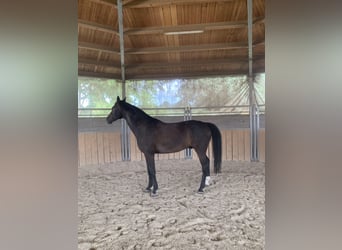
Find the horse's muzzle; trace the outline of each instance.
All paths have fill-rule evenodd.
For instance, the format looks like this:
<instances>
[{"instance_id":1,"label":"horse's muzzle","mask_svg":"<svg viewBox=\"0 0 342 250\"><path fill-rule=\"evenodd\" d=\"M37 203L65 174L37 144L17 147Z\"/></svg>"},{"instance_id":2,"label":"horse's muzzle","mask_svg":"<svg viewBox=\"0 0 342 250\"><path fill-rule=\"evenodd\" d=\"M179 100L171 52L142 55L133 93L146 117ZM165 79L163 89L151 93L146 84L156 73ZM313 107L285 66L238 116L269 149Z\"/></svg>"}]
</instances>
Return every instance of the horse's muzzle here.
<instances>
[{"instance_id":1,"label":"horse's muzzle","mask_svg":"<svg viewBox=\"0 0 342 250\"><path fill-rule=\"evenodd\" d=\"M108 124L112 124L113 120L112 122L108 116L106 119L106 120Z\"/></svg>"}]
</instances>

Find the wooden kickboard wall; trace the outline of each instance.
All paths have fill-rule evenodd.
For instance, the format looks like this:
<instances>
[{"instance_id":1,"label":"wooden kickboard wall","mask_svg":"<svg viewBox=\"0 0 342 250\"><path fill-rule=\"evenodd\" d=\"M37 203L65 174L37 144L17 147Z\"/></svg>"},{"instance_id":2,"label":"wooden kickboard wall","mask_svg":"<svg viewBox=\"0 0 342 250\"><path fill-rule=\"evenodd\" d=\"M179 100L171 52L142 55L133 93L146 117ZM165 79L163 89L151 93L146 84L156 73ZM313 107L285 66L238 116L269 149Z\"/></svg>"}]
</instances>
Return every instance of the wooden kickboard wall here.
<instances>
[{"instance_id":1,"label":"wooden kickboard wall","mask_svg":"<svg viewBox=\"0 0 342 250\"><path fill-rule=\"evenodd\" d=\"M80 132L78 135L78 142L79 164L80 166L87 165L99 165L111 163L118 161L121 161L121 151L120 132ZM221 131L222 137L222 160L235 161L250 161L250 131L247 129L238 129L236 130L227 130ZM131 153L131 161L145 161L144 156L138 148L135 137L132 133L130 137ZM260 161L265 162L265 129L259 129L259 151ZM176 153L164 154L159 154L155 155L155 160L168 159L185 159L185 151L181 151ZM206 155L213 161L212 144L211 141ZM198 159L196 152L192 149L192 159Z\"/></svg>"}]
</instances>

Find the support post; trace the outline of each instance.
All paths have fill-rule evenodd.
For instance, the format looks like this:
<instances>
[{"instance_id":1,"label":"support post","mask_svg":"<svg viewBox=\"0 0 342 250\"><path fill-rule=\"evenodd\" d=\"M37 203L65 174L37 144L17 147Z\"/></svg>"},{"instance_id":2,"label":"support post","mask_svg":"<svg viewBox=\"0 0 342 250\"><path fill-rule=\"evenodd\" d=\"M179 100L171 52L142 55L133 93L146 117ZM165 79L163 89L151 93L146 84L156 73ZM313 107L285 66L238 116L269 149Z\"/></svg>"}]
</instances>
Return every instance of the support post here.
<instances>
[{"instance_id":1,"label":"support post","mask_svg":"<svg viewBox=\"0 0 342 250\"><path fill-rule=\"evenodd\" d=\"M253 163L253 161L259 161L258 142L259 120L259 115L255 92L253 76L253 51L252 47L253 39L253 1L251 0L247 0L248 25L248 47L249 69L248 75L249 93L249 98L250 130L250 152L251 156L250 159Z\"/></svg>"},{"instance_id":2,"label":"support post","mask_svg":"<svg viewBox=\"0 0 342 250\"><path fill-rule=\"evenodd\" d=\"M126 98L126 90L125 71L124 50L124 45L123 24L123 13L122 0L117 0L118 19L119 31L120 50L121 68L122 91L122 98ZM130 131L126 121L122 118L121 131L121 146L122 160L125 161L130 161L131 157L130 156Z\"/></svg>"},{"instance_id":3,"label":"support post","mask_svg":"<svg viewBox=\"0 0 342 250\"><path fill-rule=\"evenodd\" d=\"M184 121L187 121L192 119L192 115L191 106L190 108L189 106L184 109ZM191 148L186 148L184 152L185 156L185 159L192 159L192 152Z\"/></svg>"}]
</instances>

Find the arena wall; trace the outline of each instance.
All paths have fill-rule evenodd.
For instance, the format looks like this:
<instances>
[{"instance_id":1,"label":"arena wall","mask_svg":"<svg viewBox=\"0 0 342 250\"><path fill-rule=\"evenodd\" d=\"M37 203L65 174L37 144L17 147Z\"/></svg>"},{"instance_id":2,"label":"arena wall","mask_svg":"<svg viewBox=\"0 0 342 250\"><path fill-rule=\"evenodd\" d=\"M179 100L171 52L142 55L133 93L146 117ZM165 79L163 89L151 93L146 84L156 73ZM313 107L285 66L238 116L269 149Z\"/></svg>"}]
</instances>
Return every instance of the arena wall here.
<instances>
[{"instance_id":1,"label":"arena wall","mask_svg":"<svg viewBox=\"0 0 342 250\"><path fill-rule=\"evenodd\" d=\"M78 140L79 150L79 165L98 165L112 163L117 161L121 161L121 145L120 132L79 132ZM234 129L230 130L221 130L222 138L222 160L243 161L250 161L250 131L247 129ZM138 148L135 136L131 132L130 134L131 161L142 161L144 158L141 152ZM260 129L259 134L259 147L260 161L265 161L265 129ZM181 152L166 154L157 154L155 157L156 160L165 159L185 159L185 151L179 151ZM212 153L211 142L207 152L208 157L212 160ZM196 154L192 149L192 159L198 159Z\"/></svg>"}]
</instances>

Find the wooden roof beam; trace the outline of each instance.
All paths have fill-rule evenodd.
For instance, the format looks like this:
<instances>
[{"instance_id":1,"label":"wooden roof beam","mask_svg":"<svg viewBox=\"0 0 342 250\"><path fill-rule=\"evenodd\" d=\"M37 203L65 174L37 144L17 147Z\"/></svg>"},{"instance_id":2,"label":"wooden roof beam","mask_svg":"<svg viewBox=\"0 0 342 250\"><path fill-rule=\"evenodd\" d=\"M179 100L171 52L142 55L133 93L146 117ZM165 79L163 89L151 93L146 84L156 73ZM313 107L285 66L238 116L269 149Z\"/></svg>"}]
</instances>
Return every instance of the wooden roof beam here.
<instances>
[{"instance_id":1,"label":"wooden roof beam","mask_svg":"<svg viewBox=\"0 0 342 250\"><path fill-rule=\"evenodd\" d=\"M164 62L146 63L142 63L126 64L126 69L129 70L144 69L163 68L178 67L206 66L219 65L231 63L247 63L248 59L244 57L240 57L238 58L232 58L226 59L212 60L208 61L208 60L195 61L183 62L185 61L179 62ZM84 64L114 68L121 71L121 67L119 63L115 63L108 61L101 61L90 59L80 58L78 61L79 64ZM264 60L263 56L254 57L254 61Z\"/></svg>"},{"instance_id":2,"label":"wooden roof beam","mask_svg":"<svg viewBox=\"0 0 342 250\"><path fill-rule=\"evenodd\" d=\"M78 44L78 48L83 48L87 49L100 51L109 53L113 53L119 55L120 55L120 50L112 47L101 45L91 43L83 42L79 42Z\"/></svg>"},{"instance_id":3,"label":"wooden roof beam","mask_svg":"<svg viewBox=\"0 0 342 250\"><path fill-rule=\"evenodd\" d=\"M248 49L248 44L246 43L239 42L235 42L233 43L224 43L214 44L194 45L190 45L175 47L160 47L138 48L133 48L127 49L126 48L125 53L130 55L137 54L146 54L167 53L189 52L194 51L206 51L219 50L240 49ZM260 44L261 44L265 43L263 42L253 45L256 46Z\"/></svg>"},{"instance_id":4,"label":"wooden roof beam","mask_svg":"<svg viewBox=\"0 0 342 250\"><path fill-rule=\"evenodd\" d=\"M127 35L140 35L159 34L163 34L169 32L193 31L195 30L206 31L217 30L237 28L247 28L248 24L247 21L234 21L232 22L218 22L214 23L196 24L183 25L173 26L162 26L152 27L132 28L128 28L124 30L124 34ZM254 24L264 22L264 17L259 17L261 18L256 18L253 23Z\"/></svg>"},{"instance_id":5,"label":"wooden roof beam","mask_svg":"<svg viewBox=\"0 0 342 250\"><path fill-rule=\"evenodd\" d=\"M83 71L79 70L78 72L78 76L91 77L97 78L114 79L121 80L121 74L106 73L100 72L95 72Z\"/></svg>"},{"instance_id":6,"label":"wooden roof beam","mask_svg":"<svg viewBox=\"0 0 342 250\"><path fill-rule=\"evenodd\" d=\"M206 72L208 71L194 72L185 73L171 74L169 73L165 74L161 73L157 74L136 74L132 75L128 74L127 73L126 80L157 80L178 79L192 78L213 77L227 76L238 75L248 75L248 69L240 69L242 70L234 71L227 71L223 70L219 71L214 71ZM255 75L257 73L264 73L264 68L259 69L254 70Z\"/></svg>"},{"instance_id":7,"label":"wooden roof beam","mask_svg":"<svg viewBox=\"0 0 342 250\"><path fill-rule=\"evenodd\" d=\"M212 77L228 76L237 75L248 75L248 69L242 69L235 71L227 71L223 70L219 71L212 71L208 72L208 71L195 72L183 73L173 74L169 73L149 74L126 74L126 80L156 80L179 79L191 78ZM84 71L78 70L78 76L89 77L99 78L112 79L121 80L121 74L106 73L100 72L94 72ZM254 74L261 73L265 73L264 67L257 68L253 70Z\"/></svg>"},{"instance_id":8,"label":"wooden roof beam","mask_svg":"<svg viewBox=\"0 0 342 250\"><path fill-rule=\"evenodd\" d=\"M114 35L119 35L119 33L115 28L108 25L99 24L94 22L89 21L80 19L78 19L78 25L82 27L85 27L90 29L97 30L109 33L116 34Z\"/></svg>"},{"instance_id":9,"label":"wooden roof beam","mask_svg":"<svg viewBox=\"0 0 342 250\"><path fill-rule=\"evenodd\" d=\"M124 7L131 8L140 8L157 7L165 5L178 4L176 5L193 4L197 4L206 3L210 2L210 3L214 2L221 3L226 2L230 2L243 1L241 0L214 0L210 1L206 0L143 0L139 1L133 1L124 5Z\"/></svg>"},{"instance_id":10,"label":"wooden roof beam","mask_svg":"<svg viewBox=\"0 0 342 250\"><path fill-rule=\"evenodd\" d=\"M237 58L232 58L224 59L212 60L208 61L208 60L193 61L185 62L187 61L177 62L165 62L148 63L130 64L126 65L126 69L129 70L143 69L150 68L148 69L159 68L181 67L185 67L187 66L191 67L196 66L206 66L219 65L231 63L246 63L248 62L248 58L244 57L242 57ZM254 60L263 60L264 58L265 57L255 57Z\"/></svg>"},{"instance_id":11,"label":"wooden roof beam","mask_svg":"<svg viewBox=\"0 0 342 250\"><path fill-rule=\"evenodd\" d=\"M116 3L112 0L113 1L109 0L90 0L93 2L98 3L112 7L118 8L117 7Z\"/></svg>"},{"instance_id":12,"label":"wooden roof beam","mask_svg":"<svg viewBox=\"0 0 342 250\"><path fill-rule=\"evenodd\" d=\"M99 66L109 67L114 68L120 70L121 70L121 68L120 64L111 62L109 61L101 61L89 59L82 59L82 58L78 60L79 65L80 64L85 64Z\"/></svg>"}]
</instances>

